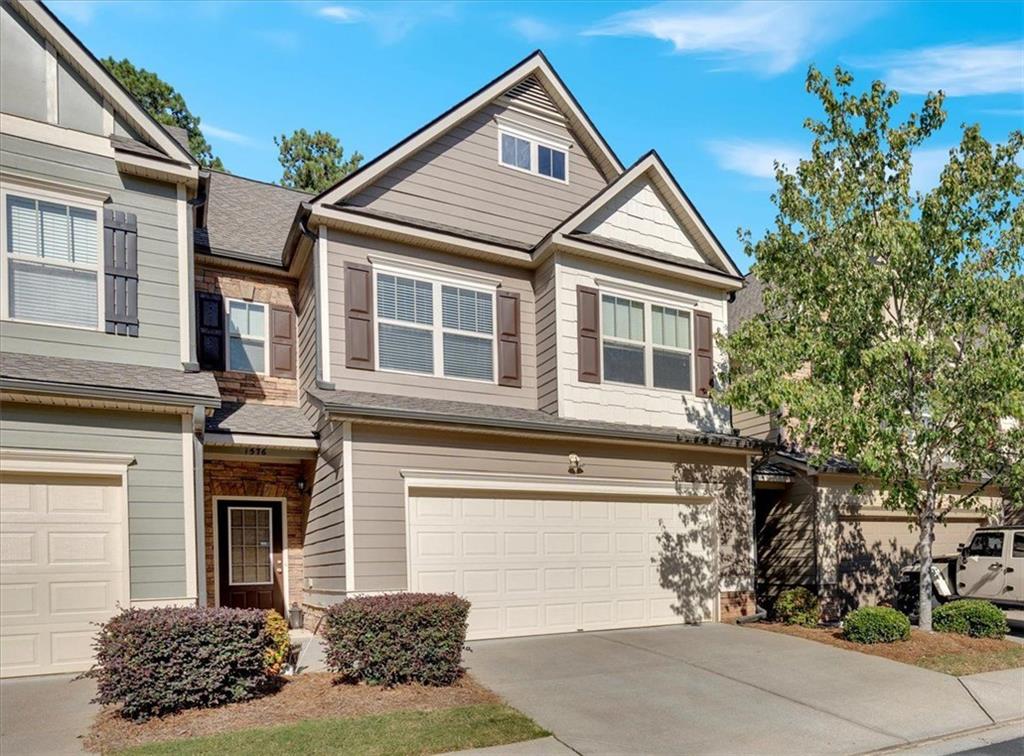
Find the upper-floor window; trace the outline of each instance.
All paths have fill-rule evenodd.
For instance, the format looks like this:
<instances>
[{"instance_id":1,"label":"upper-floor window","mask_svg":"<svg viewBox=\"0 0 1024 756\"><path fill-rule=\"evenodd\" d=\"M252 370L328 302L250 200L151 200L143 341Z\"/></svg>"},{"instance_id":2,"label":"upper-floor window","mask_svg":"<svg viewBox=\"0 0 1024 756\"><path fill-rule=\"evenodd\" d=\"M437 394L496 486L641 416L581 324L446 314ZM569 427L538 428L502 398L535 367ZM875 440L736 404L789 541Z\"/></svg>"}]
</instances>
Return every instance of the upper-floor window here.
<instances>
[{"instance_id":1,"label":"upper-floor window","mask_svg":"<svg viewBox=\"0 0 1024 756\"><path fill-rule=\"evenodd\" d=\"M98 209L26 195L5 194L3 227L4 247L2 275L6 306L5 316L17 320L94 329L99 322L103 296L100 271L101 227Z\"/></svg>"},{"instance_id":2,"label":"upper-floor window","mask_svg":"<svg viewBox=\"0 0 1024 756\"><path fill-rule=\"evenodd\" d=\"M603 294L601 319L603 380L610 382L669 389L688 392L692 390L692 326L690 313L679 309L610 294Z\"/></svg>"},{"instance_id":3,"label":"upper-floor window","mask_svg":"<svg viewBox=\"0 0 1024 756\"><path fill-rule=\"evenodd\" d=\"M569 145L554 137L503 126L499 128L499 161L503 165L563 182L568 182L567 153Z\"/></svg>"},{"instance_id":4,"label":"upper-floor window","mask_svg":"<svg viewBox=\"0 0 1024 756\"><path fill-rule=\"evenodd\" d=\"M260 303L235 300L227 300L228 316L228 331L227 370L264 374L268 372L267 366L266 325L266 306Z\"/></svg>"},{"instance_id":5,"label":"upper-floor window","mask_svg":"<svg viewBox=\"0 0 1024 756\"><path fill-rule=\"evenodd\" d=\"M494 322L494 296L492 292L378 270L376 274L377 356L379 369L438 376L490 381L494 380L495 345Z\"/></svg>"}]
</instances>

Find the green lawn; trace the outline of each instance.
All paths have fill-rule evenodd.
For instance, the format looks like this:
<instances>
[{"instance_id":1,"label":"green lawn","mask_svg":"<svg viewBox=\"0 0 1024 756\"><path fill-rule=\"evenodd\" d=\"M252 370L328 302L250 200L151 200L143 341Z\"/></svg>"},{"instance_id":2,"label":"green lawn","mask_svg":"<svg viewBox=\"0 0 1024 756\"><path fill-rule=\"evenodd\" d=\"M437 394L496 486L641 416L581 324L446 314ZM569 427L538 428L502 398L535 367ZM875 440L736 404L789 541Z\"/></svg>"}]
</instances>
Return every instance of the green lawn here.
<instances>
[{"instance_id":1,"label":"green lawn","mask_svg":"<svg viewBox=\"0 0 1024 756\"><path fill-rule=\"evenodd\" d=\"M284 753L309 755L346 753L355 756L391 756L431 754L463 749L499 745L542 737L550 734L518 711L504 705L487 704L422 712L403 712L349 719L311 720L297 724L232 732L214 736L157 743L119 752L142 756L176 756L180 754L221 754Z\"/></svg>"}]
</instances>

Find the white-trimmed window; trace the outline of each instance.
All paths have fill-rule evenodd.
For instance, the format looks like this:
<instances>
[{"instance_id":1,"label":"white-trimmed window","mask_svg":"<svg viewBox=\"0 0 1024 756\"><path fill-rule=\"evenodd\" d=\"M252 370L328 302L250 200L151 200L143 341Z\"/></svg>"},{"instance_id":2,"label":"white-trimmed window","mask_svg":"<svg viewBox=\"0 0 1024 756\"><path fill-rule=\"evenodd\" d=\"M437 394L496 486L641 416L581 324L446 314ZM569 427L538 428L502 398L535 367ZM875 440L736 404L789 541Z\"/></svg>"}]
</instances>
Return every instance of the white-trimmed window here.
<instances>
[{"instance_id":1,"label":"white-trimmed window","mask_svg":"<svg viewBox=\"0 0 1024 756\"><path fill-rule=\"evenodd\" d=\"M14 320L95 329L102 323L103 291L101 205L90 206L44 194L16 191L3 194L3 316Z\"/></svg>"},{"instance_id":2,"label":"white-trimmed window","mask_svg":"<svg viewBox=\"0 0 1024 756\"><path fill-rule=\"evenodd\" d=\"M263 374L268 373L267 362L268 351L266 342L267 322L266 304L230 299L226 301L228 326L227 333L227 370Z\"/></svg>"},{"instance_id":3,"label":"white-trimmed window","mask_svg":"<svg viewBox=\"0 0 1024 756\"><path fill-rule=\"evenodd\" d=\"M685 310L604 292L602 296L601 326L602 330L602 364L603 380L607 382L660 388L686 392L692 391L692 314Z\"/></svg>"},{"instance_id":4,"label":"white-trimmed window","mask_svg":"<svg viewBox=\"0 0 1024 756\"><path fill-rule=\"evenodd\" d=\"M498 147L499 163L505 166L562 182L568 182L568 151L571 144L555 136L529 130L526 126L501 124L498 133Z\"/></svg>"},{"instance_id":5,"label":"white-trimmed window","mask_svg":"<svg viewBox=\"0 0 1024 756\"><path fill-rule=\"evenodd\" d=\"M495 374L494 291L482 287L416 274L404 275L399 272L376 270L375 289L377 328L377 369L492 382Z\"/></svg>"}]
</instances>

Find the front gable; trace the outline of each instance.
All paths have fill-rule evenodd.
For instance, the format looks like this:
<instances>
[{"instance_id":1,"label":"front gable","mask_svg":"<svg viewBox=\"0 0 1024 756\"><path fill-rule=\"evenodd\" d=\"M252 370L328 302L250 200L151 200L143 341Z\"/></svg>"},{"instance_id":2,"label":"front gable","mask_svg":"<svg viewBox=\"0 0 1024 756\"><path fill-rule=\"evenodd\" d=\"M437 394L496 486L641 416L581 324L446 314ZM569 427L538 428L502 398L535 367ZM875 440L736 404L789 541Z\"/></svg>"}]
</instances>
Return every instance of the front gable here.
<instances>
[{"instance_id":1,"label":"front gable","mask_svg":"<svg viewBox=\"0 0 1024 756\"><path fill-rule=\"evenodd\" d=\"M534 54L375 160L368 163L313 200L313 208L322 207L435 230L526 251L532 248L545 234L620 174L622 166L540 52ZM525 151L523 167L509 165L502 156L502 134L513 135ZM549 160L550 149L561 152L559 170L542 176L542 160Z\"/></svg>"}]
</instances>

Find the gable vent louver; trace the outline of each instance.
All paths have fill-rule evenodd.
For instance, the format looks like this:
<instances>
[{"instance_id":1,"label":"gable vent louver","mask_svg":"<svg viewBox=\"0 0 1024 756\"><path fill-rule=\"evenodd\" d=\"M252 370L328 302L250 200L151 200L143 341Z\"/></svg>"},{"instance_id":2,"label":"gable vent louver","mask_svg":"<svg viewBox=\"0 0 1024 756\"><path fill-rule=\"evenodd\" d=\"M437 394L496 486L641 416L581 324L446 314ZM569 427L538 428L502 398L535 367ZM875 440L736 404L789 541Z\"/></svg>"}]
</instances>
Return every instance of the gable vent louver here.
<instances>
[{"instance_id":1,"label":"gable vent louver","mask_svg":"<svg viewBox=\"0 0 1024 756\"><path fill-rule=\"evenodd\" d=\"M532 114L540 115L564 123L566 119L563 113L553 101L547 91L537 78L531 75L521 81L504 93L503 99L510 107L516 109L521 109Z\"/></svg>"}]
</instances>

